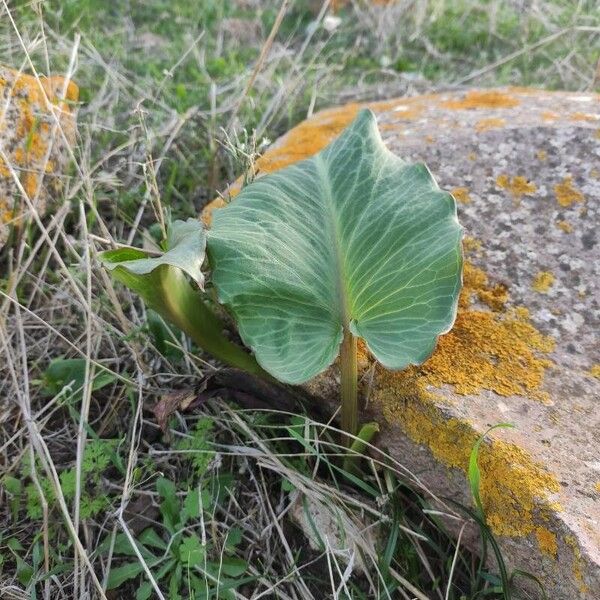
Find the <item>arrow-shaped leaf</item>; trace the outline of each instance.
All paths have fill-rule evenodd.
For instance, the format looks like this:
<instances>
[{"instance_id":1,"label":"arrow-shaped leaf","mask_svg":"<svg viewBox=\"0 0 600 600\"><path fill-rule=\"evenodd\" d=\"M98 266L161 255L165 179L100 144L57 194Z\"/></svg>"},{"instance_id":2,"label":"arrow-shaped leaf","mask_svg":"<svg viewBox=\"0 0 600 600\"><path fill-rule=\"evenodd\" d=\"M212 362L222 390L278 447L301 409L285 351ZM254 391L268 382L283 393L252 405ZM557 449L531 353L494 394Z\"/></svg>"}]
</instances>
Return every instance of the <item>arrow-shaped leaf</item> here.
<instances>
[{"instance_id":1,"label":"arrow-shaped leaf","mask_svg":"<svg viewBox=\"0 0 600 600\"><path fill-rule=\"evenodd\" d=\"M226 208L216 211L206 240L219 300L228 306L236 318L243 341L254 350L258 362L269 372L282 381L301 384L329 366L337 356L344 329L364 339L373 355L386 367L396 369L423 362L433 351L438 335L447 331L454 322L462 270L461 232L452 195L440 190L425 165L406 163L386 149L379 134L373 113L365 109L341 136L316 156L256 180L245 188Z\"/></svg>"}]
</instances>

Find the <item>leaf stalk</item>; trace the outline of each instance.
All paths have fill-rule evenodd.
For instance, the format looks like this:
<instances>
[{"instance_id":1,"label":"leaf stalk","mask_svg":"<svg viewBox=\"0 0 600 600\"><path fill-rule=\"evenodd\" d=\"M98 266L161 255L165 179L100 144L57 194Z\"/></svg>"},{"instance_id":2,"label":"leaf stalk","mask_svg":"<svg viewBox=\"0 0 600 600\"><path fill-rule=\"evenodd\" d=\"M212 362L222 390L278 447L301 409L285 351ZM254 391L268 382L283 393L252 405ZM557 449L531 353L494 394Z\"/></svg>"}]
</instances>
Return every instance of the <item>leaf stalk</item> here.
<instances>
[{"instance_id":1,"label":"leaf stalk","mask_svg":"<svg viewBox=\"0 0 600 600\"><path fill-rule=\"evenodd\" d=\"M356 436L358 429L358 386L357 381L358 377L357 364L357 338L346 328L344 328L344 335L341 347L340 357L341 373L341 427L343 431L351 436ZM352 438L348 436L344 436L343 443L349 447L352 443Z\"/></svg>"}]
</instances>

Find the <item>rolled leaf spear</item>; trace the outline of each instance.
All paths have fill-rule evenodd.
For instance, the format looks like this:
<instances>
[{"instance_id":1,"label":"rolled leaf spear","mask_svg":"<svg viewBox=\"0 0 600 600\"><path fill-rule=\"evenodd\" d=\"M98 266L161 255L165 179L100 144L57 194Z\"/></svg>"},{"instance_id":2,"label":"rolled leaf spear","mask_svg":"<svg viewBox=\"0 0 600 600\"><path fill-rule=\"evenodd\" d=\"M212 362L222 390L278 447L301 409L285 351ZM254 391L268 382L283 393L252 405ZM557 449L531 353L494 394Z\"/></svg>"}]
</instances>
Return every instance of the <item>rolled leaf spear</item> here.
<instances>
[{"instance_id":1,"label":"rolled leaf spear","mask_svg":"<svg viewBox=\"0 0 600 600\"><path fill-rule=\"evenodd\" d=\"M207 252L218 299L234 316L242 342L253 351L257 366L248 365L251 355L226 352L215 353L213 326L209 342L200 340L196 312L205 313L190 300L183 305L168 287L157 291L165 308L155 301L153 307L195 339L203 348L225 362L262 376L263 370L284 383L295 384L306 382L327 368L340 355L342 429L354 437L358 431L357 338L362 338L371 354L385 367L396 370L423 363L433 351L438 337L453 327L462 280L461 233L453 197L439 188L425 164L409 164L387 150L379 134L374 113L363 109L350 126L321 153L257 180L245 187L227 207L214 212L211 229L206 233ZM142 276L138 262L134 269L138 277L150 277L158 266L185 271L201 284L198 272L205 255L197 242L204 236L199 222L175 222L172 229L190 228L179 243L197 244L176 263L164 261L169 252L154 260L154 267ZM127 284L125 273L132 273L131 261L119 257L117 249L103 254L103 263ZM173 312L186 315L173 320Z\"/></svg>"}]
</instances>

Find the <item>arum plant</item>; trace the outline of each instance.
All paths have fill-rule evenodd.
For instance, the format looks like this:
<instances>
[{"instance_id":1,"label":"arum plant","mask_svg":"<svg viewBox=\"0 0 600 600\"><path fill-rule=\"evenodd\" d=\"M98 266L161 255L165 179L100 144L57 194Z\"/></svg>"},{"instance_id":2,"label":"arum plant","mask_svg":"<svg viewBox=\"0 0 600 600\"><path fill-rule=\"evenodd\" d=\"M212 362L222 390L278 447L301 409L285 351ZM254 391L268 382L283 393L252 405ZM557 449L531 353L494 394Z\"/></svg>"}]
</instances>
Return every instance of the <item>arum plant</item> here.
<instances>
[{"instance_id":1,"label":"arum plant","mask_svg":"<svg viewBox=\"0 0 600 600\"><path fill-rule=\"evenodd\" d=\"M125 283L140 293L152 307L192 336L202 347L230 365L257 360L252 372L260 374L260 368L284 383L295 384L306 382L328 368L340 356L342 429L353 436L358 429L357 341L360 337L373 357L390 370L424 362L433 351L438 336L448 331L454 322L462 271L461 232L452 195L440 190L426 166L404 162L383 145L372 111L363 110L349 127L325 149L313 157L261 178L246 186L228 206L215 212L211 229L204 234L197 222L175 223L167 253L152 260L122 249L103 254L105 263ZM219 325L210 325L205 301L193 294L184 272L201 286L204 242L218 299L234 317L242 342L253 351L254 360L242 351L243 359L222 342L216 343Z\"/></svg>"}]
</instances>

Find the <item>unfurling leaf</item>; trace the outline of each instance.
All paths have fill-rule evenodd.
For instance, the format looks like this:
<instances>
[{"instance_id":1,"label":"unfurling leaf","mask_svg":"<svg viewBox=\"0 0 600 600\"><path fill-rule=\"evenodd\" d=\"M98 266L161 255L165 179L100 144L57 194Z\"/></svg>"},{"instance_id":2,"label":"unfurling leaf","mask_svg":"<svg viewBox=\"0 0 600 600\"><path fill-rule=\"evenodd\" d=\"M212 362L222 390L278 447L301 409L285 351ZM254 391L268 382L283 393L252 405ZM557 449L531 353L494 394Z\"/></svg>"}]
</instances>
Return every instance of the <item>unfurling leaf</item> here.
<instances>
[{"instance_id":1,"label":"unfurling leaf","mask_svg":"<svg viewBox=\"0 0 600 600\"><path fill-rule=\"evenodd\" d=\"M197 219L189 219L185 222L180 220L174 221L167 233L167 250L159 256L150 258L146 252L132 248L125 248L105 252L102 256L103 264L110 270L121 268L126 270L132 275L148 275L160 266L171 266L181 270L186 273L202 288L204 284L204 276L201 269L205 254L206 238L202 224Z\"/></svg>"},{"instance_id":2,"label":"unfurling leaf","mask_svg":"<svg viewBox=\"0 0 600 600\"><path fill-rule=\"evenodd\" d=\"M133 248L124 248L103 252L100 256L102 264L111 271L114 277L140 296L147 305L191 337L202 348L225 363L258 375L265 375L253 358L241 348L227 339L223 332L225 326L187 279L188 275L202 288L204 284L204 276L201 269L205 256L206 238L204 229L200 221L192 219L185 221L174 221L168 230L166 251L158 257L151 257L147 252Z\"/></svg>"},{"instance_id":3,"label":"unfurling leaf","mask_svg":"<svg viewBox=\"0 0 600 600\"><path fill-rule=\"evenodd\" d=\"M328 367L338 354L344 328L365 340L371 353L386 367L396 369L423 362L435 348L437 336L449 330L455 317L462 270L461 233L453 197L439 188L425 165L406 163L386 149L379 134L373 112L364 109L340 137L315 156L257 180L248 186L226 207L214 213L212 228L207 235L207 247L219 300L230 308L237 321L240 335L265 370L286 383L303 383Z\"/></svg>"}]
</instances>

